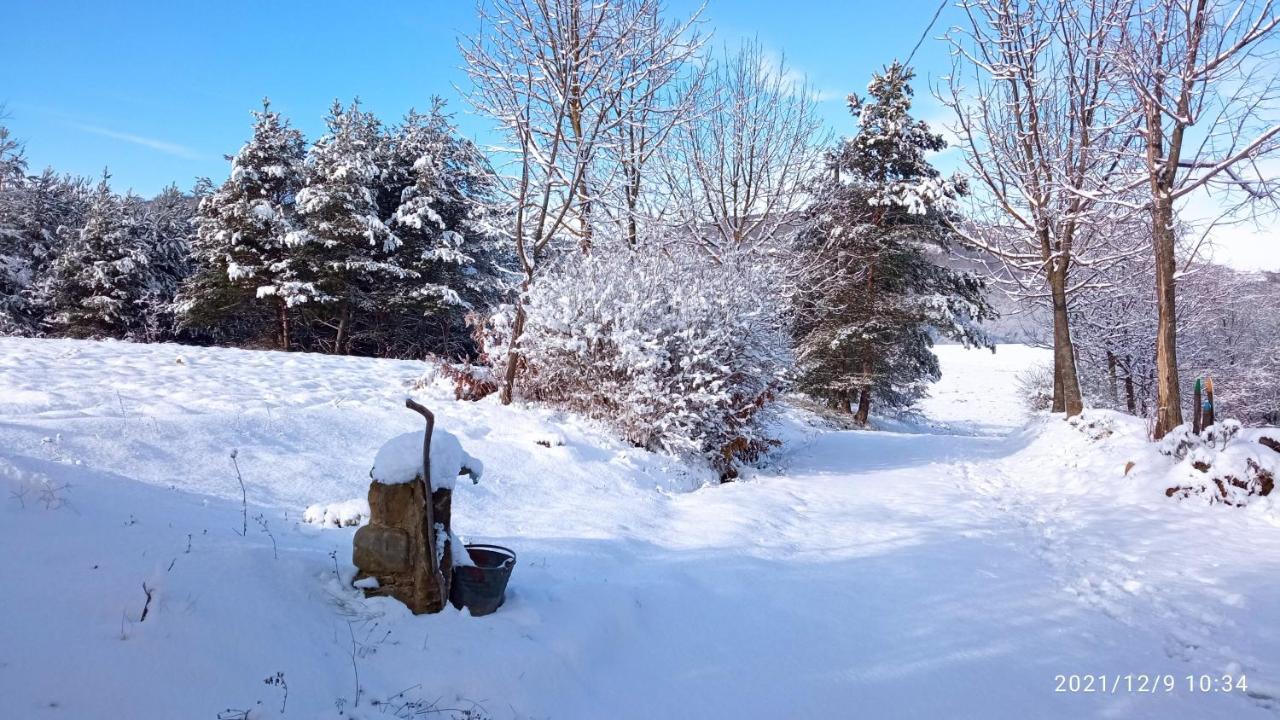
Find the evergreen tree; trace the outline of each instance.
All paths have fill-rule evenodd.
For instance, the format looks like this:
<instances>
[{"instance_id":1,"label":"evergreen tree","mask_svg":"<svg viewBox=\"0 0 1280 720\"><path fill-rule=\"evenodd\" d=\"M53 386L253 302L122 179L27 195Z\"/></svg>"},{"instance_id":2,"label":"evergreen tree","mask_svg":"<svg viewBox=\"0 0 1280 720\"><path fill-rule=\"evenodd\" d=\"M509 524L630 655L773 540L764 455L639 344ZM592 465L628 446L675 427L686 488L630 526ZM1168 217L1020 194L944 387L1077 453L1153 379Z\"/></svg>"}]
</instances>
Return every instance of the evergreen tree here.
<instances>
[{"instance_id":1,"label":"evergreen tree","mask_svg":"<svg viewBox=\"0 0 1280 720\"><path fill-rule=\"evenodd\" d=\"M142 302L146 338L153 341L170 338L176 331L174 300L181 285L191 272L191 251L195 222L196 200L171 185L143 205L140 228L142 248L148 259L148 275Z\"/></svg>"},{"instance_id":2,"label":"evergreen tree","mask_svg":"<svg viewBox=\"0 0 1280 720\"><path fill-rule=\"evenodd\" d=\"M850 96L850 111L860 121L857 136L841 142L829 155L829 171L813 188L814 204L809 212L802 245L811 255L811 276L797 314L799 388L847 411L856 399L858 422L866 423L873 400L889 409L904 409L925 394L927 385L941 376L930 333L937 333L971 345L988 343L976 323L992 315L981 280L941 265L942 251L954 236L947 223L953 200L964 188L957 182L942 178L925 154L945 148L944 139L910 115L912 70L896 62L870 82L867 100Z\"/></svg>"},{"instance_id":3,"label":"evergreen tree","mask_svg":"<svg viewBox=\"0 0 1280 720\"><path fill-rule=\"evenodd\" d=\"M304 137L264 100L262 110L256 113L252 139L230 158L231 172L225 183L200 199L193 245L195 273L182 290L180 304L184 325L205 330L215 336L246 339L260 332L264 326L273 325L278 348L290 348L290 307L309 301L316 295L315 285L300 271L301 235L294 205L301 186L305 157ZM268 304L272 312L269 320L264 313Z\"/></svg>"},{"instance_id":4,"label":"evergreen tree","mask_svg":"<svg viewBox=\"0 0 1280 720\"><path fill-rule=\"evenodd\" d=\"M62 334L85 337L130 337L143 323L142 301L149 283L149 259L141 237L142 200L132 195L122 198L110 190L108 173L104 172L103 177L90 199L83 228L62 228L64 241L57 257L53 262L45 293L51 312L49 323Z\"/></svg>"},{"instance_id":5,"label":"evergreen tree","mask_svg":"<svg viewBox=\"0 0 1280 720\"><path fill-rule=\"evenodd\" d=\"M384 287L377 304L400 320L395 325L395 336L388 339L397 352L423 350L452 356L469 355L475 350L465 324L466 313L491 301L499 291L503 246L491 228L496 178L481 152L470 142L458 136L443 108L443 101L436 99L428 115L411 111L389 137L389 151L380 187L380 208L401 241L400 264L407 274Z\"/></svg>"},{"instance_id":6,"label":"evergreen tree","mask_svg":"<svg viewBox=\"0 0 1280 720\"><path fill-rule=\"evenodd\" d=\"M333 339L322 341L329 351L340 353L349 351L353 318L378 310L378 291L412 275L403 265L402 240L385 222L377 199L389 149L379 121L372 114L360 110L358 100L346 108L336 101L327 119L328 133L317 141L309 152L304 185L297 197L297 209L304 226L290 235L292 245L303 246L304 275L311 281L309 300L323 307L314 311L316 324L334 331Z\"/></svg>"},{"instance_id":7,"label":"evergreen tree","mask_svg":"<svg viewBox=\"0 0 1280 720\"><path fill-rule=\"evenodd\" d=\"M64 240L71 235L66 230L83 227L89 194L87 184L83 179L55 174L52 170L45 170L42 174L7 184L0 192L0 334L34 334L39 332L48 305L44 282Z\"/></svg>"},{"instance_id":8,"label":"evergreen tree","mask_svg":"<svg viewBox=\"0 0 1280 720\"><path fill-rule=\"evenodd\" d=\"M17 140L13 139L7 127L0 125L0 193L3 193L22 183L26 172L26 162L22 146ZM4 107L0 107L1 112Z\"/></svg>"},{"instance_id":9,"label":"evergreen tree","mask_svg":"<svg viewBox=\"0 0 1280 720\"><path fill-rule=\"evenodd\" d=\"M14 332L21 326L17 318L21 311L21 292L24 286L24 276L27 263L23 245L20 224L25 200L23 190L26 166L21 146L17 141L12 139L7 128L0 124L0 333Z\"/></svg>"}]
</instances>

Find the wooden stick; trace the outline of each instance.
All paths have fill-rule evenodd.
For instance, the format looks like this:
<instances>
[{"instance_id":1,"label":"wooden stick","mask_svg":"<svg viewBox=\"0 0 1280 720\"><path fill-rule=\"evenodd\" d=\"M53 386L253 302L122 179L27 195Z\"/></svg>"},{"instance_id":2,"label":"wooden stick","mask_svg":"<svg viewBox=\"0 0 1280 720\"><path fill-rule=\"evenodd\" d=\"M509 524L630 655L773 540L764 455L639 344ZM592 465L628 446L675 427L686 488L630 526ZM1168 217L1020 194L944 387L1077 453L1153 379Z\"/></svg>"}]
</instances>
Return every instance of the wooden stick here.
<instances>
[{"instance_id":1,"label":"wooden stick","mask_svg":"<svg viewBox=\"0 0 1280 720\"><path fill-rule=\"evenodd\" d=\"M1193 416L1193 432L1199 434L1202 429L1203 410L1202 389L1202 380L1197 378L1194 385Z\"/></svg>"},{"instance_id":2,"label":"wooden stick","mask_svg":"<svg viewBox=\"0 0 1280 720\"><path fill-rule=\"evenodd\" d=\"M406 406L424 416L426 420L426 429L424 437L422 481L424 485L426 510L426 517L428 529L426 541L429 558L429 567L442 593L445 588L443 575L439 567L436 543L436 525L434 517L433 491L430 474L430 448L435 422L434 415L429 409L410 398L406 398Z\"/></svg>"},{"instance_id":3,"label":"wooden stick","mask_svg":"<svg viewBox=\"0 0 1280 720\"><path fill-rule=\"evenodd\" d=\"M1210 376L1205 383L1205 398L1207 402L1207 406L1204 412L1203 423L1205 427L1212 426L1215 422L1216 410L1214 396L1214 385L1213 380Z\"/></svg>"}]
</instances>

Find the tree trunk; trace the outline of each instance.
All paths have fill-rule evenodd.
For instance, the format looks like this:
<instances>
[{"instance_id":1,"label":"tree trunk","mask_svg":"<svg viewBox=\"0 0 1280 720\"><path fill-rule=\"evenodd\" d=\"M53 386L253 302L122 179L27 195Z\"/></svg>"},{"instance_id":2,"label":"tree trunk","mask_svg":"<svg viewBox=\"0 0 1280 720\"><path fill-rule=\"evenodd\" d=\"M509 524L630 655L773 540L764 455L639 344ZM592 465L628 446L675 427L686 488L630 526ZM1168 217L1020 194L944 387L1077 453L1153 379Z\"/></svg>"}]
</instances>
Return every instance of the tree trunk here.
<instances>
[{"instance_id":1,"label":"tree trunk","mask_svg":"<svg viewBox=\"0 0 1280 720\"><path fill-rule=\"evenodd\" d=\"M874 345L863 349L862 374L865 384L860 391L855 420L860 425L864 426L868 423L871 399L872 365L870 355L874 350ZM867 269L866 291L867 295L866 302L869 317L874 317L876 310L876 287L875 282L878 257L878 252L872 256ZM883 211L877 212L875 223L878 228L882 225L883 217Z\"/></svg>"},{"instance_id":2,"label":"tree trunk","mask_svg":"<svg viewBox=\"0 0 1280 720\"><path fill-rule=\"evenodd\" d=\"M1059 269L1053 269L1049 274L1053 308L1055 383L1055 411L1065 412L1068 417L1078 415L1083 409L1082 401L1075 361L1074 349L1069 330L1065 272ZM1060 384L1062 409L1058 410L1057 393Z\"/></svg>"},{"instance_id":3,"label":"tree trunk","mask_svg":"<svg viewBox=\"0 0 1280 720\"><path fill-rule=\"evenodd\" d=\"M1132 360L1131 356L1126 356L1125 369L1125 384L1126 400L1128 411L1131 415L1137 415L1137 410L1134 386L1131 367Z\"/></svg>"},{"instance_id":4,"label":"tree trunk","mask_svg":"<svg viewBox=\"0 0 1280 720\"><path fill-rule=\"evenodd\" d=\"M350 312L348 303L344 302L341 307L340 317L334 347L333 354L343 354L345 345L349 342L348 336L349 332Z\"/></svg>"},{"instance_id":5,"label":"tree trunk","mask_svg":"<svg viewBox=\"0 0 1280 720\"><path fill-rule=\"evenodd\" d=\"M512 325L511 336L509 343L507 361L502 388L500 394L500 400L503 405L509 405L513 399L513 389L519 363L518 342L523 332L526 316L522 301L517 301L516 315Z\"/></svg>"},{"instance_id":6,"label":"tree trunk","mask_svg":"<svg viewBox=\"0 0 1280 720\"><path fill-rule=\"evenodd\" d=\"M1065 412L1062 371L1061 363L1058 356L1055 351L1053 362L1053 390L1051 412L1056 413ZM1055 333L1055 348L1056 346L1056 331Z\"/></svg>"},{"instance_id":7,"label":"tree trunk","mask_svg":"<svg viewBox=\"0 0 1280 720\"><path fill-rule=\"evenodd\" d=\"M1158 313L1156 353L1156 421L1152 437L1157 440L1182 423L1182 417L1176 348L1175 239L1173 209L1167 194L1159 192L1153 204L1153 238L1156 266L1156 289Z\"/></svg>"},{"instance_id":8,"label":"tree trunk","mask_svg":"<svg viewBox=\"0 0 1280 720\"><path fill-rule=\"evenodd\" d=\"M870 387L865 387L861 389L859 397L858 408L854 418L859 425L866 425L868 421L871 401Z\"/></svg>"},{"instance_id":9,"label":"tree trunk","mask_svg":"<svg viewBox=\"0 0 1280 720\"><path fill-rule=\"evenodd\" d=\"M290 350L290 343L287 305L278 295L275 301L276 307L278 327L278 340L280 349L286 351Z\"/></svg>"},{"instance_id":10,"label":"tree trunk","mask_svg":"<svg viewBox=\"0 0 1280 720\"><path fill-rule=\"evenodd\" d=\"M1113 407L1119 407L1119 399L1117 377L1117 357L1108 349L1106 353L1109 382L1109 388Z\"/></svg>"},{"instance_id":11,"label":"tree trunk","mask_svg":"<svg viewBox=\"0 0 1280 720\"><path fill-rule=\"evenodd\" d=\"M579 5L575 3L570 8L571 17L570 34L567 42L571 43L573 61L570 71L573 75L568 88L568 113L576 147L581 147L585 138L583 121L584 105L584 90L578 73L585 52L590 52L580 35ZM581 250L588 255L592 251L593 231L591 216L591 202L588 192L586 169L592 158L586 157L578 160L581 164L578 172L575 186L569 189L571 194L576 195L580 225L579 236Z\"/></svg>"}]
</instances>

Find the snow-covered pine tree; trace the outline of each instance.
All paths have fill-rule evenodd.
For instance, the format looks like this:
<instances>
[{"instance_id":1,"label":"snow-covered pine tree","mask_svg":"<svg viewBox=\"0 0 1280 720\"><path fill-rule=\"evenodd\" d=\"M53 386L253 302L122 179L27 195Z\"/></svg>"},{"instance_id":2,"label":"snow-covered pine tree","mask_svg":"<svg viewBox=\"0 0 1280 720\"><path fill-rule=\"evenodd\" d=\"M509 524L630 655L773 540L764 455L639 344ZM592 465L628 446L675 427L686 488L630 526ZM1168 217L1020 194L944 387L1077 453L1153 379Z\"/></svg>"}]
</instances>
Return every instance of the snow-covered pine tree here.
<instances>
[{"instance_id":1,"label":"snow-covered pine tree","mask_svg":"<svg viewBox=\"0 0 1280 720\"><path fill-rule=\"evenodd\" d=\"M315 325L333 332L332 338L316 339L319 345L337 354L349 351L354 317L377 310L376 294L387 285L411 276L411 271L402 266L401 240L380 215L378 192L388 148L381 124L373 114L361 110L358 100L345 108L336 100L326 121L329 132L313 145L308 156L303 189L297 194L297 209L304 226L289 235L290 244L301 248L299 273L310 281L307 296Z\"/></svg>"},{"instance_id":2,"label":"snow-covered pine tree","mask_svg":"<svg viewBox=\"0 0 1280 720\"><path fill-rule=\"evenodd\" d=\"M14 139L7 127L0 125L0 192L4 192L21 183L25 177L26 169L26 161L21 143ZM4 107L0 107L1 112Z\"/></svg>"},{"instance_id":3,"label":"snow-covered pine tree","mask_svg":"<svg viewBox=\"0 0 1280 720\"><path fill-rule=\"evenodd\" d=\"M8 129L0 124L0 332L5 334L17 331L19 326L16 316L20 311L20 293L24 285L23 276L26 265L24 253L19 251L21 234L18 225L23 203L21 188L25 175L26 166L21 146L11 137Z\"/></svg>"},{"instance_id":4,"label":"snow-covered pine tree","mask_svg":"<svg viewBox=\"0 0 1280 720\"><path fill-rule=\"evenodd\" d=\"M62 228L64 239L58 255L53 262L44 292L51 313L47 322L60 334L83 337L128 337L141 327L143 319L142 299L146 293L149 280L149 260L141 236L142 199L132 195L121 198L109 186L109 174L105 172L91 198L82 228Z\"/></svg>"},{"instance_id":5,"label":"snow-covered pine tree","mask_svg":"<svg viewBox=\"0 0 1280 720\"><path fill-rule=\"evenodd\" d=\"M47 169L42 174L7 184L0 192L0 334L34 334L40 332L48 304L45 299L46 280L51 264L63 242L70 234L65 229L83 227L89 196L87 183L81 178L58 175Z\"/></svg>"},{"instance_id":6,"label":"snow-covered pine tree","mask_svg":"<svg viewBox=\"0 0 1280 720\"><path fill-rule=\"evenodd\" d=\"M290 308L313 298L317 291L299 270L298 223L293 205L301 186L306 151L304 137L264 99L262 110L254 113L253 137L233 156L227 158L231 163L230 177L219 187L200 199L193 248L196 270L181 291L179 305L183 325L222 338L249 339L273 327L277 348L290 348Z\"/></svg>"},{"instance_id":7,"label":"snow-covered pine tree","mask_svg":"<svg viewBox=\"0 0 1280 720\"><path fill-rule=\"evenodd\" d=\"M377 311L388 318L380 324L386 350L378 354L419 354L425 350L450 357L471 356L475 349L465 322L466 313L490 303L500 291L499 277L505 248L492 228L496 178L486 159L474 144L458 135L440 99L434 99L430 113L409 112L388 138L389 149L379 186L379 210L401 241L400 265L408 274L375 290ZM360 334L373 335L378 331L371 327Z\"/></svg>"},{"instance_id":8,"label":"snow-covered pine tree","mask_svg":"<svg viewBox=\"0 0 1280 720\"><path fill-rule=\"evenodd\" d=\"M801 246L811 255L809 276L796 313L798 387L846 411L857 402L856 421L866 423L873 399L890 410L907 407L925 394L927 385L939 378L939 364L931 350L934 332L970 345L988 344L977 323L993 314L980 279L942 265L942 252L953 236L947 222L953 199L965 189L959 182L943 178L927 159L927 153L945 148L944 139L910 114L912 70L896 62L870 81L867 100L850 96L850 111L860 121L857 135L840 143L830 154L829 172L816 183Z\"/></svg>"},{"instance_id":9,"label":"snow-covered pine tree","mask_svg":"<svg viewBox=\"0 0 1280 720\"><path fill-rule=\"evenodd\" d=\"M148 272L145 292L141 299L144 337L151 342L170 338L176 330L174 300L181 285L191 272L191 247L195 224L196 199L170 185L155 197L143 203L139 229L142 248L148 259Z\"/></svg>"}]
</instances>

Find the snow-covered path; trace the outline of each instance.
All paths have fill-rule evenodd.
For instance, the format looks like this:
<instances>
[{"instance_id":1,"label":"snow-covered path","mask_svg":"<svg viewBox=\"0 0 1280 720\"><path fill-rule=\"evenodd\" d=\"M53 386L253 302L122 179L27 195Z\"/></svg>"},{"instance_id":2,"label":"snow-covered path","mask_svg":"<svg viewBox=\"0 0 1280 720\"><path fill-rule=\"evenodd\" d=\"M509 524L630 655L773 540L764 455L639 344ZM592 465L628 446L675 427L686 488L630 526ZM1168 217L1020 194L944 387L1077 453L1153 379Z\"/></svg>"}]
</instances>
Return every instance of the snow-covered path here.
<instances>
[{"instance_id":1,"label":"snow-covered path","mask_svg":"<svg viewBox=\"0 0 1280 720\"><path fill-rule=\"evenodd\" d=\"M226 709L251 709L260 717L410 717L433 702L498 718L894 718L1275 717L1280 638L1269 617L1280 604L1280 532L1275 514L1175 504L1122 482L1123 457L1155 464L1148 446L1116 442L1103 453L1058 420L1025 421L1011 386L1014 374L1043 355L1015 345L992 354L940 347L945 377L923 409L931 424L872 433L822 430L794 412L777 461L739 483L687 491L704 477L680 464L620 445L589 424L545 410L452 402L441 384L417 391L487 467L485 480L455 496L455 527L470 538L507 544L520 554L506 607L485 619L452 612L414 618L391 600L366 601L348 587L351 528L323 529L297 522L303 506L362 496L373 452L382 441L417 425L399 401L421 364L211 349L0 339L0 499L0 693L17 717L213 718ZM1171 692L1058 693L1056 675L1174 675ZM1246 672L1251 694L1190 691L1184 676ZM249 533L240 537L240 492L227 453L234 446L249 491ZM263 681L280 671L289 684L285 706L279 688ZM147 620L140 621L144 582L155 596ZM51 505L45 488L69 484Z\"/></svg>"}]
</instances>

